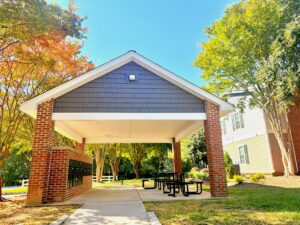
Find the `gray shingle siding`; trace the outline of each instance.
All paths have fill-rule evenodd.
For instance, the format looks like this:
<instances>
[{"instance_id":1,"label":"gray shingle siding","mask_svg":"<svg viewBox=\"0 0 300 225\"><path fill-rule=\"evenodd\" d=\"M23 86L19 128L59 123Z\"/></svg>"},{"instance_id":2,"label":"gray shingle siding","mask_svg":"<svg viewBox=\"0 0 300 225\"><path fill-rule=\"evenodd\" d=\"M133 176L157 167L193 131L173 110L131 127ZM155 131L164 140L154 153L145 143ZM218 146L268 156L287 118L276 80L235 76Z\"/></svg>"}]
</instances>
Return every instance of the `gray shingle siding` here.
<instances>
[{"instance_id":1,"label":"gray shingle siding","mask_svg":"<svg viewBox=\"0 0 300 225\"><path fill-rule=\"evenodd\" d=\"M149 112L164 113L186 113L205 112L204 107L204 102L200 99L144 68L133 62L131 62L94 80L56 99L54 103L54 112L112 112L145 113ZM129 74L136 74L136 81L129 81Z\"/></svg>"}]
</instances>

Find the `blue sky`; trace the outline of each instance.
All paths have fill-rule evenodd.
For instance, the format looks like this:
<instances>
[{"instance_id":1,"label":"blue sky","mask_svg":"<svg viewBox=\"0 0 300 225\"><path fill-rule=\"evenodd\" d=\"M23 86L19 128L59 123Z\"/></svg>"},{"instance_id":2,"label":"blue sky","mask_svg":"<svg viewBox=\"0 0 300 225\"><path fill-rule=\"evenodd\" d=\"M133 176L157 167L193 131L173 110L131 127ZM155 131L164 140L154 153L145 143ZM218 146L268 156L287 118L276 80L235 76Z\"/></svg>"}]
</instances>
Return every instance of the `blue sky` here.
<instances>
[{"instance_id":1,"label":"blue sky","mask_svg":"<svg viewBox=\"0 0 300 225\"><path fill-rule=\"evenodd\" d=\"M79 7L78 14L89 18L83 23L89 30L87 38L84 42L83 54L87 54L96 66L101 64L130 50L135 50L150 59L178 75L197 85L204 85L200 78L201 73L200 69L193 67L192 63L200 49L200 42L207 40L204 31L205 27L210 25L222 16L225 8L231 5L234 0L152 0L150 1L142 0L74 0L74 5ZM66 8L68 0L50 0L48 1L58 3L61 7Z\"/></svg>"}]
</instances>

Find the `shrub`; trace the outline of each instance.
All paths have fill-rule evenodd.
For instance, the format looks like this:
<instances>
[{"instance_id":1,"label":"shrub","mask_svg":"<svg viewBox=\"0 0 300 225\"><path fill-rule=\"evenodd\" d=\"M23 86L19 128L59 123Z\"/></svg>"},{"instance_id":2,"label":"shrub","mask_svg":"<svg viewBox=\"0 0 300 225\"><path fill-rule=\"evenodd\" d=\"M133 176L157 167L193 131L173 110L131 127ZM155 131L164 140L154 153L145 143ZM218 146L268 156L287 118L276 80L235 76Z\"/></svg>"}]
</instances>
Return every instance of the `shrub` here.
<instances>
[{"instance_id":1,"label":"shrub","mask_svg":"<svg viewBox=\"0 0 300 225\"><path fill-rule=\"evenodd\" d=\"M254 174L250 176L250 180L255 183L259 183L263 182L263 181L265 178L264 174L260 173L255 173L257 174Z\"/></svg>"},{"instance_id":2,"label":"shrub","mask_svg":"<svg viewBox=\"0 0 300 225\"><path fill-rule=\"evenodd\" d=\"M190 171L191 173L200 171L201 170L197 167L192 167Z\"/></svg>"},{"instance_id":3,"label":"shrub","mask_svg":"<svg viewBox=\"0 0 300 225\"><path fill-rule=\"evenodd\" d=\"M203 180L209 180L209 176L208 172L200 172L201 174L200 179Z\"/></svg>"},{"instance_id":4,"label":"shrub","mask_svg":"<svg viewBox=\"0 0 300 225\"><path fill-rule=\"evenodd\" d=\"M225 167L227 179L232 179L234 175L234 166L231 158L230 157L230 156L227 151L226 153L225 151L224 156Z\"/></svg>"},{"instance_id":5,"label":"shrub","mask_svg":"<svg viewBox=\"0 0 300 225\"><path fill-rule=\"evenodd\" d=\"M236 183L241 184L243 181L243 177L239 175L235 175L234 174L233 179Z\"/></svg>"},{"instance_id":6,"label":"shrub","mask_svg":"<svg viewBox=\"0 0 300 225\"><path fill-rule=\"evenodd\" d=\"M190 171L192 167L192 163L190 159L188 158L184 160L182 160L182 172L186 172Z\"/></svg>"},{"instance_id":7,"label":"shrub","mask_svg":"<svg viewBox=\"0 0 300 225\"><path fill-rule=\"evenodd\" d=\"M208 174L209 172L208 168L204 168L200 170L201 172L206 173Z\"/></svg>"},{"instance_id":8,"label":"shrub","mask_svg":"<svg viewBox=\"0 0 300 225\"><path fill-rule=\"evenodd\" d=\"M192 171L188 173L187 176L189 178L195 179L208 180L209 176L207 172L196 171Z\"/></svg>"}]
</instances>

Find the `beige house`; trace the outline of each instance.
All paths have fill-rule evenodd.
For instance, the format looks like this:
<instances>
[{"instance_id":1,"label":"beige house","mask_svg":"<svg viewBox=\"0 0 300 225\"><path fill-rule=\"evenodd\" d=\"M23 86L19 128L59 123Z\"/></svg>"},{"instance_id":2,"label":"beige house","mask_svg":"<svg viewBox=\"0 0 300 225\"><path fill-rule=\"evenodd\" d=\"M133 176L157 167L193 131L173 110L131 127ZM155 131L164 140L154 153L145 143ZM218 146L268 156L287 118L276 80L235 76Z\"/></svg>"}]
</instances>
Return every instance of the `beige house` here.
<instances>
[{"instance_id":1,"label":"beige house","mask_svg":"<svg viewBox=\"0 0 300 225\"><path fill-rule=\"evenodd\" d=\"M247 174L260 173L278 175L282 175L284 170L283 169L279 147L272 131L269 126L261 109L255 108L251 109L247 105L243 113L241 113L237 110L221 118L221 123L223 147L224 151L228 152L234 164L239 165L240 174ZM243 92L233 92L228 101L233 104L237 103L239 98L248 96Z\"/></svg>"}]
</instances>

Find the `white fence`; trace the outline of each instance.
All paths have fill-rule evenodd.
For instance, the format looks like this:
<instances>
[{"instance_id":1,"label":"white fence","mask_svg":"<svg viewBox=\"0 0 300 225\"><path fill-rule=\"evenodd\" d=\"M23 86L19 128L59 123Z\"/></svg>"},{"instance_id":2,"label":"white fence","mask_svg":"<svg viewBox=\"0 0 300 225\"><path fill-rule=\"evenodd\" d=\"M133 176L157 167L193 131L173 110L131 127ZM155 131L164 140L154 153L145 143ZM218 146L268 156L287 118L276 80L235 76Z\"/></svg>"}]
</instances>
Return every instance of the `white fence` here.
<instances>
[{"instance_id":1,"label":"white fence","mask_svg":"<svg viewBox=\"0 0 300 225\"><path fill-rule=\"evenodd\" d=\"M113 181L113 176L102 176L101 182L109 182ZM96 182L96 176L93 176L93 182Z\"/></svg>"},{"instance_id":2,"label":"white fence","mask_svg":"<svg viewBox=\"0 0 300 225\"><path fill-rule=\"evenodd\" d=\"M113 181L113 176L102 176L102 178L101 182L109 182ZM29 179L22 179L22 187L27 187L29 182ZM93 176L93 182L96 182L96 176Z\"/></svg>"},{"instance_id":3,"label":"white fence","mask_svg":"<svg viewBox=\"0 0 300 225\"><path fill-rule=\"evenodd\" d=\"M29 179L22 179L22 187L27 187L29 182Z\"/></svg>"}]
</instances>

